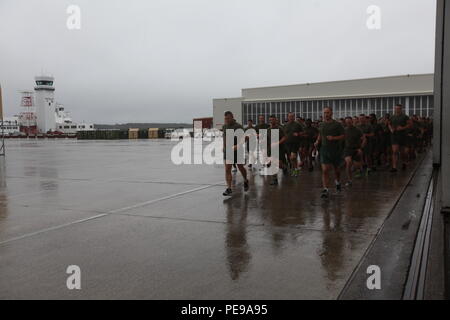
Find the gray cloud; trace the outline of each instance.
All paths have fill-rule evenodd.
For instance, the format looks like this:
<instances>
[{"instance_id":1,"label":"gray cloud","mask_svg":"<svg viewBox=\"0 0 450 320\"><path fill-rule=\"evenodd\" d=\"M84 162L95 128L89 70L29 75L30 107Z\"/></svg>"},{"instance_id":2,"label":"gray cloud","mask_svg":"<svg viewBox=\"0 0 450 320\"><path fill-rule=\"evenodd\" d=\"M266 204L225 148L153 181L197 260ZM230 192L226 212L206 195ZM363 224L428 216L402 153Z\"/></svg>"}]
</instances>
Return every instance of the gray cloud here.
<instances>
[{"instance_id":1,"label":"gray cloud","mask_svg":"<svg viewBox=\"0 0 450 320\"><path fill-rule=\"evenodd\" d=\"M434 46L435 0L320 0L150 0L114 0L0 0L0 82L4 90L5 114L11 115L19 111L19 90L32 89L34 76L44 71L56 77L56 98L70 110L74 119L105 123L140 121L181 121L190 122L193 117L212 115L211 98L217 97L240 96L240 88L404 74L433 72ZM382 8L382 30L372 32L366 28L366 8L373 3ZM78 31L69 31L66 27L66 8L71 4L80 5L82 17L82 28Z\"/></svg>"}]
</instances>

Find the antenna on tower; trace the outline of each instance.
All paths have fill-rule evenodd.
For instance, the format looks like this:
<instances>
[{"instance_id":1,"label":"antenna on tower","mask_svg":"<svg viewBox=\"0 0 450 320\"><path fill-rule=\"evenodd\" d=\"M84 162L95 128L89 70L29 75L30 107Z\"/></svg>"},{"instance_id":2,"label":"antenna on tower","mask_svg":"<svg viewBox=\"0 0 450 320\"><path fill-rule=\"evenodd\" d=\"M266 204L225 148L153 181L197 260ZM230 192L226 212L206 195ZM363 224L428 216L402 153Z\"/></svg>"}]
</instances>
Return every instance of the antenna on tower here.
<instances>
[{"instance_id":1,"label":"antenna on tower","mask_svg":"<svg viewBox=\"0 0 450 320\"><path fill-rule=\"evenodd\" d=\"M28 137L32 135L36 134L36 113L34 101L34 93L30 91L21 91L21 101L20 106L23 108L19 116L19 122L20 126L24 131Z\"/></svg>"}]
</instances>

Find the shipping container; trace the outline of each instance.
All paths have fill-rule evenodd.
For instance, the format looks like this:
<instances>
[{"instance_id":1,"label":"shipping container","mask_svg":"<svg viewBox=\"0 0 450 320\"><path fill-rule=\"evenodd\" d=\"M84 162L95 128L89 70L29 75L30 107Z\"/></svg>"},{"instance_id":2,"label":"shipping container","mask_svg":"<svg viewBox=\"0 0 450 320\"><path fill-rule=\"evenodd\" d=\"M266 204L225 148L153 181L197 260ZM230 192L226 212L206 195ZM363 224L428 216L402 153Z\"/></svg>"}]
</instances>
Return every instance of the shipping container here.
<instances>
[{"instance_id":1,"label":"shipping container","mask_svg":"<svg viewBox=\"0 0 450 320\"><path fill-rule=\"evenodd\" d=\"M130 128L129 131L129 139L138 139L139 137L139 129L137 128Z\"/></svg>"}]
</instances>

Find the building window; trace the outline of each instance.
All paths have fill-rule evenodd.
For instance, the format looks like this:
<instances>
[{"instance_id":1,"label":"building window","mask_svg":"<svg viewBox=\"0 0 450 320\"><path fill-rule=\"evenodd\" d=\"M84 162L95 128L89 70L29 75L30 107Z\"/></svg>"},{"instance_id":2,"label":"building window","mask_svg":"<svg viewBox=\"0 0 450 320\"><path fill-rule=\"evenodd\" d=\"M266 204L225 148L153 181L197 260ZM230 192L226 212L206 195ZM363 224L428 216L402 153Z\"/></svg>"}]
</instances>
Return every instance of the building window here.
<instances>
[{"instance_id":1,"label":"building window","mask_svg":"<svg viewBox=\"0 0 450 320\"><path fill-rule=\"evenodd\" d=\"M332 102L332 107L335 115L339 118L341 118L342 117L340 111L339 101L337 100L336 100Z\"/></svg>"},{"instance_id":2,"label":"building window","mask_svg":"<svg viewBox=\"0 0 450 320\"><path fill-rule=\"evenodd\" d=\"M423 96L422 99L422 103L421 116L426 116L428 108L429 108L428 103L428 98L427 96Z\"/></svg>"},{"instance_id":3,"label":"building window","mask_svg":"<svg viewBox=\"0 0 450 320\"><path fill-rule=\"evenodd\" d=\"M434 96L429 96L429 102L428 107L427 114L426 116L428 117L432 117L434 108Z\"/></svg>"},{"instance_id":4,"label":"building window","mask_svg":"<svg viewBox=\"0 0 450 320\"><path fill-rule=\"evenodd\" d=\"M409 104L408 102L409 112L407 113L412 114L415 112L415 98L413 97L409 97Z\"/></svg>"},{"instance_id":5,"label":"building window","mask_svg":"<svg viewBox=\"0 0 450 320\"><path fill-rule=\"evenodd\" d=\"M323 115L323 110L326 106L330 106L329 105L328 101L321 101L319 104L318 109L316 114L316 118L317 120L322 113Z\"/></svg>"},{"instance_id":6,"label":"building window","mask_svg":"<svg viewBox=\"0 0 450 320\"><path fill-rule=\"evenodd\" d=\"M388 99L386 98L382 98L382 104L380 112L380 115L385 114L387 112L388 108Z\"/></svg>"},{"instance_id":7,"label":"building window","mask_svg":"<svg viewBox=\"0 0 450 320\"><path fill-rule=\"evenodd\" d=\"M363 99L363 110L369 114L371 113L370 110L370 108L369 99Z\"/></svg>"},{"instance_id":8,"label":"building window","mask_svg":"<svg viewBox=\"0 0 450 320\"><path fill-rule=\"evenodd\" d=\"M419 113L422 108L421 103L421 98L420 96L416 96L415 99L415 108L413 113L411 114L414 114Z\"/></svg>"},{"instance_id":9,"label":"building window","mask_svg":"<svg viewBox=\"0 0 450 320\"><path fill-rule=\"evenodd\" d=\"M406 102L406 98L404 97L400 97L400 104L402 104L405 108Z\"/></svg>"}]
</instances>

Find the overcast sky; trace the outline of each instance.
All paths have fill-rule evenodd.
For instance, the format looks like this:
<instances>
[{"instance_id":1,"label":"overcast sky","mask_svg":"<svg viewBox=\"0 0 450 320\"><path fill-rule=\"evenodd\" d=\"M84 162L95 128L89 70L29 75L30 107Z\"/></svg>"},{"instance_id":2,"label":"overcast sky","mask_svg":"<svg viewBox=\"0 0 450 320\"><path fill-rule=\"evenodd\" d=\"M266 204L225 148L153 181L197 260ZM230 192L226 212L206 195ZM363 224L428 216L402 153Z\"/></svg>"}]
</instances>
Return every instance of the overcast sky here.
<instances>
[{"instance_id":1,"label":"overcast sky","mask_svg":"<svg viewBox=\"0 0 450 320\"><path fill-rule=\"evenodd\" d=\"M193 117L212 116L212 98L233 97L240 96L240 88L420 73L431 73L434 69L435 0L164 0L0 0L0 82L3 88L5 114L9 116L19 112L20 90L33 89L33 77L44 72L55 76L56 99L70 110L74 120L101 123L132 122L191 122ZM73 3L81 8L81 30L69 30L66 25L68 15L65 10ZM369 16L366 11L371 4L381 7L381 30L369 30L365 24Z\"/></svg>"}]
</instances>

